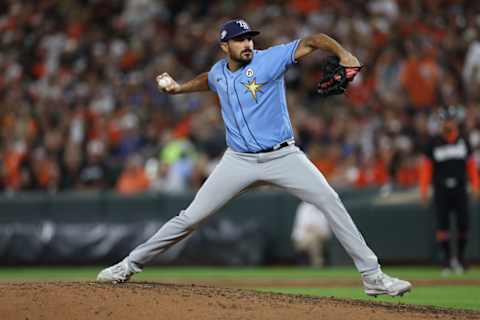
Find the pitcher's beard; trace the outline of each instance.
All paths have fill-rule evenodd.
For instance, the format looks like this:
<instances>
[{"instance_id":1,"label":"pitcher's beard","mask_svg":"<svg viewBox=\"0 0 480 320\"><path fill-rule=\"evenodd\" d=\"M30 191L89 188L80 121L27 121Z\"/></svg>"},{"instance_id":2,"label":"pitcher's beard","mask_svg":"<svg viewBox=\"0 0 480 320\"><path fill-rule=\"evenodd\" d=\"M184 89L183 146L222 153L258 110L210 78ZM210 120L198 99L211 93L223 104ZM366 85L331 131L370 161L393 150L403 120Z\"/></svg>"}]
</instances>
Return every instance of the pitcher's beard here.
<instances>
[{"instance_id":1,"label":"pitcher's beard","mask_svg":"<svg viewBox=\"0 0 480 320\"><path fill-rule=\"evenodd\" d=\"M251 62L251 61L253 57L253 53L251 53L248 55L244 55L245 52L243 52L237 57L233 57L233 60L241 65L245 65Z\"/></svg>"}]
</instances>

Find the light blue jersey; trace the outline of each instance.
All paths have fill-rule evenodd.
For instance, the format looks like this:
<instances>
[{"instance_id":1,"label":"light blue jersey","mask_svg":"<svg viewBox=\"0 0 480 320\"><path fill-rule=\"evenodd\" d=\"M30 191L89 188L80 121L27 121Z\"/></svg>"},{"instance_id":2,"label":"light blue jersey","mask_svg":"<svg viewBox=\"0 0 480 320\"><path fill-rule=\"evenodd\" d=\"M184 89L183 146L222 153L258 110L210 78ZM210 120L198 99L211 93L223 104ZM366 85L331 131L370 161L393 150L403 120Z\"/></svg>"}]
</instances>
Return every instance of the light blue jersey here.
<instances>
[{"instance_id":1,"label":"light blue jersey","mask_svg":"<svg viewBox=\"0 0 480 320\"><path fill-rule=\"evenodd\" d=\"M211 69L208 74L208 83L211 90L218 94L220 100L222 116L225 124L227 145L233 150L239 152L257 152L261 150L268 149L282 142L293 139L293 132L287 108L284 74L289 66L295 62L294 55L300 39L289 43L271 47L266 50L254 50L253 58L250 63L233 72L228 69L226 59L219 60Z\"/></svg>"}]
</instances>

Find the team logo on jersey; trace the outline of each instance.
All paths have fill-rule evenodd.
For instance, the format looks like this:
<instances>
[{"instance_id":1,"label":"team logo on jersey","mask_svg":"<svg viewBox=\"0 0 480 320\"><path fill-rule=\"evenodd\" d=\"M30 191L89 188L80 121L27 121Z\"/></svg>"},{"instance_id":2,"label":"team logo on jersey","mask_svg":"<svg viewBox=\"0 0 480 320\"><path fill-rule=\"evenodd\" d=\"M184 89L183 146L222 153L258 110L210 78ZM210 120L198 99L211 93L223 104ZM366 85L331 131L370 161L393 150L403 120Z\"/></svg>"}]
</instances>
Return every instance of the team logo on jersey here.
<instances>
[{"instance_id":1,"label":"team logo on jersey","mask_svg":"<svg viewBox=\"0 0 480 320\"><path fill-rule=\"evenodd\" d=\"M262 83L256 83L256 78L254 78L254 79L246 83L241 82L242 84L246 89L245 93L250 92L250 95L251 93L253 99L257 102L257 92L263 93L260 89L261 87L265 85L265 83L261 84Z\"/></svg>"},{"instance_id":2,"label":"team logo on jersey","mask_svg":"<svg viewBox=\"0 0 480 320\"><path fill-rule=\"evenodd\" d=\"M458 143L453 145L451 144L444 145L434 148L433 153L434 159L439 162L450 160L463 159L467 157L468 153L467 146L463 140L459 140Z\"/></svg>"},{"instance_id":3,"label":"team logo on jersey","mask_svg":"<svg viewBox=\"0 0 480 320\"><path fill-rule=\"evenodd\" d=\"M246 71L246 76L248 77L252 77L254 74L253 70L250 68L249 67Z\"/></svg>"}]
</instances>

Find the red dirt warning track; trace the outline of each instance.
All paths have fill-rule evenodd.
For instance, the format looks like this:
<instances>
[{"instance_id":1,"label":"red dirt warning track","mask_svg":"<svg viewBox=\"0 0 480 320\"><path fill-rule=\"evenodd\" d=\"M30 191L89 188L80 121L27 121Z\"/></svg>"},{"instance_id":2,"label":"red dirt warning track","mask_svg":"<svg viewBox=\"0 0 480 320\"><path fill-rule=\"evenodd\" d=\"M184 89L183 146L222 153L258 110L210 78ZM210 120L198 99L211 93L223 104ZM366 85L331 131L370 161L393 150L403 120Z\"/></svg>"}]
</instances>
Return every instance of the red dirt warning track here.
<instances>
[{"instance_id":1,"label":"red dirt warning track","mask_svg":"<svg viewBox=\"0 0 480 320\"><path fill-rule=\"evenodd\" d=\"M0 283L0 320L24 320L43 319L47 320L102 319L122 320L127 319L166 319L170 320L183 319L205 320L210 319L227 319L298 320L302 319L347 320L432 319L480 319L480 312L459 310L441 309L401 304L393 304L312 297L305 296L255 292L251 290L214 287L201 285L189 285L150 283L133 283L118 285L113 285L84 282L51 282L33 283Z\"/></svg>"}]
</instances>

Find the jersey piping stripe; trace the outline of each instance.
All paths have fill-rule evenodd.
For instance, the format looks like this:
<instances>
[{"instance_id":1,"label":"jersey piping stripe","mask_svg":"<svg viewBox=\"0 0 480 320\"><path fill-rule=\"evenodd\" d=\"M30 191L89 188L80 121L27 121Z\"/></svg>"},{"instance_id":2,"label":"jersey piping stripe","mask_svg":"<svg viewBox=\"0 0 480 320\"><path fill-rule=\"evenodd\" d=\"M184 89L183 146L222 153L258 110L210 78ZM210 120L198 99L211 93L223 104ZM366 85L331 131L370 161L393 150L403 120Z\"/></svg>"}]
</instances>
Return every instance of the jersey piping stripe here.
<instances>
[{"instance_id":1,"label":"jersey piping stripe","mask_svg":"<svg viewBox=\"0 0 480 320\"><path fill-rule=\"evenodd\" d=\"M295 59L295 54L297 49L299 45L301 40L297 40L292 51L291 56L291 60L293 64L297 63L297 61ZM291 131L290 132L293 138L294 134L293 132L294 132L289 115L288 107L287 106L286 110L288 122L289 126ZM283 85L286 91L286 85L285 81L287 80L283 80Z\"/></svg>"},{"instance_id":2,"label":"jersey piping stripe","mask_svg":"<svg viewBox=\"0 0 480 320\"><path fill-rule=\"evenodd\" d=\"M243 141L245 145L247 150L249 150L249 147L247 142L245 138L242 134L234 112L233 105L230 103L228 104L231 106L233 118L234 118L236 126L238 130L239 135L241 136ZM227 97L229 101L230 101L228 79L225 73L225 71L222 67L222 72L224 76L226 84L227 92Z\"/></svg>"},{"instance_id":3,"label":"jersey piping stripe","mask_svg":"<svg viewBox=\"0 0 480 320\"><path fill-rule=\"evenodd\" d=\"M253 134L249 126L243 111L243 108L240 101L237 91L235 87L235 83L234 81L233 88L236 95L239 106L246 126L249 132L259 148L261 149L265 149L265 147L262 147L257 140ZM239 78L238 77L234 79L236 80L235 81Z\"/></svg>"},{"instance_id":4,"label":"jersey piping stripe","mask_svg":"<svg viewBox=\"0 0 480 320\"><path fill-rule=\"evenodd\" d=\"M295 59L295 54L301 40L297 40L292 51L291 58L292 63L297 63L297 61Z\"/></svg>"},{"instance_id":5,"label":"jersey piping stripe","mask_svg":"<svg viewBox=\"0 0 480 320\"><path fill-rule=\"evenodd\" d=\"M293 127L291 123L291 121L289 115L288 107L287 107L285 112L287 113L286 115L287 117L290 130L290 132L292 139L294 138L294 134ZM283 85L286 91L286 85L285 81L283 81Z\"/></svg>"}]
</instances>

